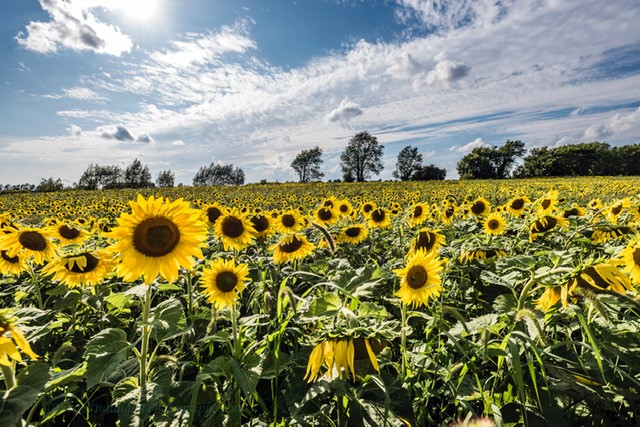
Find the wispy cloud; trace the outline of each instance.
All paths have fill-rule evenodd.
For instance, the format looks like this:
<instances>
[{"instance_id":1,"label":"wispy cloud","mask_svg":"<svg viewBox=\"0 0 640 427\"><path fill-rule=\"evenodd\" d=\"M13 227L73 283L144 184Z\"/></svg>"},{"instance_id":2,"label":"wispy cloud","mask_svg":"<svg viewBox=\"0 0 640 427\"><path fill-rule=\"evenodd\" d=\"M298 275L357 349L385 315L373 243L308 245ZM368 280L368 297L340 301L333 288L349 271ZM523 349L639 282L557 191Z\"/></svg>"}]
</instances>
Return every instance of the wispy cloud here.
<instances>
[{"instance_id":1,"label":"wispy cloud","mask_svg":"<svg viewBox=\"0 0 640 427\"><path fill-rule=\"evenodd\" d=\"M62 90L62 93L56 93L44 94L43 97L53 99L69 99L91 101L99 102L108 101L109 98L100 95L94 91L88 88L84 87L74 87Z\"/></svg>"}]
</instances>

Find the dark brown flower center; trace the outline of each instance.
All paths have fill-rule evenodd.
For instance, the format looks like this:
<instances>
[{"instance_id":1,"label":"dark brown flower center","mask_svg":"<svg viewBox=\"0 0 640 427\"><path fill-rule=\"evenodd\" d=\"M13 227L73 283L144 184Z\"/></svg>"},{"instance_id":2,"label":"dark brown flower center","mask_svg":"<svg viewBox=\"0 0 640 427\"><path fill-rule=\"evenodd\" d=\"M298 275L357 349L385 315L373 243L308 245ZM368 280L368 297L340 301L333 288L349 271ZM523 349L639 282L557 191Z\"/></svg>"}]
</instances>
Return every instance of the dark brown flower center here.
<instances>
[{"instance_id":1,"label":"dark brown flower center","mask_svg":"<svg viewBox=\"0 0 640 427\"><path fill-rule=\"evenodd\" d=\"M240 237L244 233L245 229L244 224L242 220L238 218L233 216L229 216L222 220L221 229L222 234L227 237L231 238L235 238Z\"/></svg>"},{"instance_id":2,"label":"dark brown flower center","mask_svg":"<svg viewBox=\"0 0 640 427\"><path fill-rule=\"evenodd\" d=\"M80 230L77 229L66 225L61 225L63 226L59 227L58 231L61 237L71 240L77 238L80 234Z\"/></svg>"},{"instance_id":3,"label":"dark brown flower center","mask_svg":"<svg viewBox=\"0 0 640 427\"><path fill-rule=\"evenodd\" d=\"M487 208L484 202L482 201L475 201L477 202L473 203L470 209L473 214L478 215L482 214L486 209Z\"/></svg>"},{"instance_id":4,"label":"dark brown flower center","mask_svg":"<svg viewBox=\"0 0 640 427\"><path fill-rule=\"evenodd\" d=\"M534 223L533 230L535 232L545 232L550 230L554 228L557 223L557 219L554 217L550 216L546 216L543 218L538 220Z\"/></svg>"},{"instance_id":5,"label":"dark brown flower center","mask_svg":"<svg viewBox=\"0 0 640 427\"><path fill-rule=\"evenodd\" d=\"M99 259L91 254L87 253L79 256L80 257L84 257L86 261L86 264L84 268L81 268L76 261L70 269L68 264L65 264L65 267L70 271L76 273L87 273L95 270L99 263Z\"/></svg>"},{"instance_id":6,"label":"dark brown flower center","mask_svg":"<svg viewBox=\"0 0 640 427\"><path fill-rule=\"evenodd\" d=\"M9 257L6 250L2 250L0 253L1 257L6 261L12 264L15 264L19 262L19 259L17 255L13 257Z\"/></svg>"},{"instance_id":7,"label":"dark brown flower center","mask_svg":"<svg viewBox=\"0 0 640 427\"><path fill-rule=\"evenodd\" d=\"M611 208L611 212L615 215L617 215L621 212L622 208L622 205L618 204L619 205L616 205Z\"/></svg>"},{"instance_id":8,"label":"dark brown flower center","mask_svg":"<svg viewBox=\"0 0 640 427\"><path fill-rule=\"evenodd\" d=\"M295 226L296 225L296 221L295 217L291 214L283 214L281 218L281 222L283 226L287 228L291 228Z\"/></svg>"},{"instance_id":9,"label":"dark brown flower center","mask_svg":"<svg viewBox=\"0 0 640 427\"><path fill-rule=\"evenodd\" d=\"M420 205L416 206L415 205L413 212L413 217L417 218L421 216L423 214L423 210L422 206L418 206Z\"/></svg>"},{"instance_id":10,"label":"dark brown flower center","mask_svg":"<svg viewBox=\"0 0 640 427\"><path fill-rule=\"evenodd\" d=\"M282 252L289 253L294 253L302 247L303 243L303 241L295 236L291 239L291 241L287 243L280 244L279 247Z\"/></svg>"},{"instance_id":11,"label":"dark brown flower center","mask_svg":"<svg viewBox=\"0 0 640 427\"><path fill-rule=\"evenodd\" d=\"M333 218L333 214L331 210L327 208L322 208L318 210L318 218L319 218L323 221L328 221L332 219Z\"/></svg>"},{"instance_id":12,"label":"dark brown flower center","mask_svg":"<svg viewBox=\"0 0 640 427\"><path fill-rule=\"evenodd\" d=\"M636 267L640 267L640 248L636 248L634 252L633 253L633 260Z\"/></svg>"},{"instance_id":13,"label":"dark brown flower center","mask_svg":"<svg viewBox=\"0 0 640 427\"><path fill-rule=\"evenodd\" d=\"M552 202L552 200L550 199L544 199L541 204L541 205L545 210L549 208Z\"/></svg>"},{"instance_id":14,"label":"dark brown flower center","mask_svg":"<svg viewBox=\"0 0 640 427\"><path fill-rule=\"evenodd\" d=\"M214 224L217 220L222 214L222 212L216 207L208 207L206 213L209 222Z\"/></svg>"},{"instance_id":15,"label":"dark brown flower center","mask_svg":"<svg viewBox=\"0 0 640 427\"><path fill-rule=\"evenodd\" d=\"M373 209L373 205L369 203L368 203L363 206L363 212L368 213L372 211Z\"/></svg>"},{"instance_id":16,"label":"dark brown flower center","mask_svg":"<svg viewBox=\"0 0 640 427\"><path fill-rule=\"evenodd\" d=\"M519 210L523 208L525 203L524 199L520 198L513 200L510 206L511 208L515 210Z\"/></svg>"},{"instance_id":17,"label":"dark brown flower center","mask_svg":"<svg viewBox=\"0 0 640 427\"><path fill-rule=\"evenodd\" d=\"M414 246L414 250L418 250L423 249L428 252L433 248L437 240L435 235L427 231L421 231L416 238Z\"/></svg>"},{"instance_id":18,"label":"dark brown flower center","mask_svg":"<svg viewBox=\"0 0 640 427\"><path fill-rule=\"evenodd\" d=\"M346 235L351 238L355 238L359 236L360 235L362 231L361 228L357 227L349 227L344 231L345 235Z\"/></svg>"},{"instance_id":19,"label":"dark brown flower center","mask_svg":"<svg viewBox=\"0 0 640 427\"><path fill-rule=\"evenodd\" d=\"M37 231L25 231L20 233L18 240L21 245L25 248L34 251L43 251L46 249L47 245L46 239Z\"/></svg>"},{"instance_id":20,"label":"dark brown flower center","mask_svg":"<svg viewBox=\"0 0 640 427\"><path fill-rule=\"evenodd\" d=\"M255 230L260 233L261 232L265 231L269 226L269 221L266 217L262 215L258 215L251 218L251 222L253 225Z\"/></svg>"},{"instance_id":21,"label":"dark brown flower center","mask_svg":"<svg viewBox=\"0 0 640 427\"><path fill-rule=\"evenodd\" d=\"M408 272L406 278L407 283L410 288L415 289L419 289L426 285L428 276L427 271L422 265L414 265Z\"/></svg>"},{"instance_id":22,"label":"dark brown flower center","mask_svg":"<svg viewBox=\"0 0 640 427\"><path fill-rule=\"evenodd\" d=\"M222 292L228 293L234 290L238 282L238 278L234 272L228 271L223 271L218 273L216 277L216 287Z\"/></svg>"},{"instance_id":23,"label":"dark brown flower center","mask_svg":"<svg viewBox=\"0 0 640 427\"><path fill-rule=\"evenodd\" d=\"M339 207L339 209L341 213L345 213L349 211L349 206L345 204L341 204Z\"/></svg>"},{"instance_id":24,"label":"dark brown flower center","mask_svg":"<svg viewBox=\"0 0 640 427\"><path fill-rule=\"evenodd\" d=\"M371 219L375 222L382 222L386 219L386 214L384 210L380 209L375 209L371 214Z\"/></svg>"},{"instance_id":25,"label":"dark brown flower center","mask_svg":"<svg viewBox=\"0 0 640 427\"><path fill-rule=\"evenodd\" d=\"M180 240L180 232L176 224L170 220L164 217L152 217L144 220L136 226L133 235L133 245L137 252L150 257L160 257L172 252L178 244Z\"/></svg>"},{"instance_id":26,"label":"dark brown flower center","mask_svg":"<svg viewBox=\"0 0 640 427\"><path fill-rule=\"evenodd\" d=\"M488 228L492 230L496 230L500 227L500 223L498 220L494 219L493 219L488 222Z\"/></svg>"}]
</instances>

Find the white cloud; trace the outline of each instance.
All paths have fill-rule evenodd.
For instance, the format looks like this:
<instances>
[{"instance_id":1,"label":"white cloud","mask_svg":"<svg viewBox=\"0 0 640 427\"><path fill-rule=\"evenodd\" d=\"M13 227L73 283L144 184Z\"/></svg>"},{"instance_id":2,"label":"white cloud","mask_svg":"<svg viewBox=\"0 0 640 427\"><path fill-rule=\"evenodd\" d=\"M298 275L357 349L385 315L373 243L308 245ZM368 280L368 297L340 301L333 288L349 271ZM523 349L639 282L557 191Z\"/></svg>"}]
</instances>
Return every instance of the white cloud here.
<instances>
[{"instance_id":1,"label":"white cloud","mask_svg":"<svg viewBox=\"0 0 640 427\"><path fill-rule=\"evenodd\" d=\"M433 70L429 71L424 78L427 85L433 85L440 84L449 85L467 76L472 68L460 62L456 62L449 59L442 53L440 53L434 58L437 62Z\"/></svg>"},{"instance_id":2,"label":"white cloud","mask_svg":"<svg viewBox=\"0 0 640 427\"><path fill-rule=\"evenodd\" d=\"M171 142L171 145L176 146L184 146L185 144L185 142L181 140L175 140Z\"/></svg>"},{"instance_id":3,"label":"white cloud","mask_svg":"<svg viewBox=\"0 0 640 427\"><path fill-rule=\"evenodd\" d=\"M78 137L82 135L82 130L80 126L73 124L71 124L67 129L68 132L72 135Z\"/></svg>"},{"instance_id":4,"label":"white cloud","mask_svg":"<svg viewBox=\"0 0 640 427\"><path fill-rule=\"evenodd\" d=\"M51 53L63 48L75 50L89 50L97 53L118 56L131 50L133 43L130 37L122 32L117 26L104 23L98 20L91 11L95 8L100 7L109 8L108 2L104 1L56 0L40 0L41 7L49 14L50 18L49 22L30 22L26 28L26 35L21 32L16 38L19 44L30 50L40 53Z\"/></svg>"},{"instance_id":5,"label":"white cloud","mask_svg":"<svg viewBox=\"0 0 640 427\"><path fill-rule=\"evenodd\" d=\"M346 122L355 117L362 115L363 111L360 107L360 105L354 102L344 98L341 102L339 106L328 114L327 119L331 122Z\"/></svg>"},{"instance_id":6,"label":"white cloud","mask_svg":"<svg viewBox=\"0 0 640 427\"><path fill-rule=\"evenodd\" d=\"M155 142L153 138L148 134L145 133L140 135L136 138L136 141L144 143L151 143Z\"/></svg>"},{"instance_id":7,"label":"white cloud","mask_svg":"<svg viewBox=\"0 0 640 427\"><path fill-rule=\"evenodd\" d=\"M56 94L48 94L42 95L46 98L57 99L64 99L62 98L78 100L95 101L100 102L109 100L109 98L100 95L94 91L88 88L84 87L74 87L67 89L63 89L62 93Z\"/></svg>"},{"instance_id":8,"label":"white cloud","mask_svg":"<svg viewBox=\"0 0 640 427\"><path fill-rule=\"evenodd\" d=\"M467 153L471 152L474 148L487 147L491 145L485 143L480 137L479 137L474 140L462 146L455 145L449 148L450 151L455 151L461 153Z\"/></svg>"},{"instance_id":9,"label":"white cloud","mask_svg":"<svg viewBox=\"0 0 640 427\"><path fill-rule=\"evenodd\" d=\"M128 129L123 125L119 124L114 127L116 128L110 127L100 127L97 129L100 133L101 137L108 139L115 139L119 141L133 141L134 138Z\"/></svg>"}]
</instances>

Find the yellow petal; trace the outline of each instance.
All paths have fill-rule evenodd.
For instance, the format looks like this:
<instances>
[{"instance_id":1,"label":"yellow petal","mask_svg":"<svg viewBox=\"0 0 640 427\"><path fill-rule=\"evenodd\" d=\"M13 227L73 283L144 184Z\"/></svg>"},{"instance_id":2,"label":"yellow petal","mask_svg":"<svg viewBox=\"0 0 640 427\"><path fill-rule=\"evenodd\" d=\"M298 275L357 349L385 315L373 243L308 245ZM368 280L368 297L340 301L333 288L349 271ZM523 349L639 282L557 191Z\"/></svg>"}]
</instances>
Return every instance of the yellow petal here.
<instances>
[{"instance_id":1,"label":"yellow petal","mask_svg":"<svg viewBox=\"0 0 640 427\"><path fill-rule=\"evenodd\" d=\"M364 339L365 343L365 346L370 359L372 365L377 372L380 373L379 363L378 365L377 359L371 348L369 340L366 338Z\"/></svg>"}]
</instances>

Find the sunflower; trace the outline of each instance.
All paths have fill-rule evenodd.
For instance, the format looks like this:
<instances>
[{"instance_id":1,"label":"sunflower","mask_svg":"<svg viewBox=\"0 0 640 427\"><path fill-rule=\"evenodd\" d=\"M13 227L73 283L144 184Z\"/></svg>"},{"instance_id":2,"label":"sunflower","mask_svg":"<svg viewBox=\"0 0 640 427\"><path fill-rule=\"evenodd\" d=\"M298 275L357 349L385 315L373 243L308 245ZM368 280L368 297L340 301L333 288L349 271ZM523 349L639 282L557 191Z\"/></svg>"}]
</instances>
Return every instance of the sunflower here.
<instances>
[{"instance_id":1,"label":"sunflower","mask_svg":"<svg viewBox=\"0 0 640 427\"><path fill-rule=\"evenodd\" d=\"M333 224L338 221L339 217L339 211L333 207L323 206L312 212L313 221L318 224L322 226L329 226Z\"/></svg>"},{"instance_id":2,"label":"sunflower","mask_svg":"<svg viewBox=\"0 0 640 427\"><path fill-rule=\"evenodd\" d=\"M640 284L640 235L631 241L620 253L618 256L626 267L622 270L627 273L631 278L632 282L637 285Z\"/></svg>"},{"instance_id":3,"label":"sunflower","mask_svg":"<svg viewBox=\"0 0 640 427\"><path fill-rule=\"evenodd\" d=\"M391 222L391 218L390 214L386 209L382 208L377 208L370 212L368 223L370 228L385 228L389 226Z\"/></svg>"},{"instance_id":4,"label":"sunflower","mask_svg":"<svg viewBox=\"0 0 640 427\"><path fill-rule=\"evenodd\" d=\"M201 278L199 280L202 288L202 293L207 297L208 301L213 304L215 308L219 309L233 305L244 288L246 283L250 281L248 277L248 264L240 264L236 265L234 260L215 259L208 267L203 270Z\"/></svg>"},{"instance_id":5,"label":"sunflower","mask_svg":"<svg viewBox=\"0 0 640 427\"><path fill-rule=\"evenodd\" d=\"M593 210L598 210L602 209L604 205L603 205L601 200L598 198L593 198L587 205L588 207Z\"/></svg>"},{"instance_id":6,"label":"sunflower","mask_svg":"<svg viewBox=\"0 0 640 427\"><path fill-rule=\"evenodd\" d=\"M521 216L525 211L527 204L531 203L530 199L525 196L513 197L507 204L506 207L507 212L515 216Z\"/></svg>"},{"instance_id":7,"label":"sunflower","mask_svg":"<svg viewBox=\"0 0 640 427\"><path fill-rule=\"evenodd\" d=\"M304 258L312 253L315 246L309 242L306 237L297 233L284 236L276 245L271 246L270 250L274 252L273 258L275 263L282 263Z\"/></svg>"},{"instance_id":8,"label":"sunflower","mask_svg":"<svg viewBox=\"0 0 640 427\"><path fill-rule=\"evenodd\" d=\"M530 240L534 240L538 234L549 231L557 227L564 227L568 225L568 222L565 218L548 215L546 215L532 223L530 226Z\"/></svg>"},{"instance_id":9,"label":"sunflower","mask_svg":"<svg viewBox=\"0 0 640 427\"><path fill-rule=\"evenodd\" d=\"M487 216L483 223L483 230L485 234L490 235L501 235L505 233L506 229L506 222L502 214L494 212Z\"/></svg>"},{"instance_id":10,"label":"sunflower","mask_svg":"<svg viewBox=\"0 0 640 427\"><path fill-rule=\"evenodd\" d=\"M274 233L274 222L269 216L262 213L255 213L250 217L250 221L254 228L256 232L256 237L261 238L267 237Z\"/></svg>"},{"instance_id":11,"label":"sunflower","mask_svg":"<svg viewBox=\"0 0 640 427\"><path fill-rule=\"evenodd\" d=\"M411 226L419 225L423 223L427 218L429 214L429 206L424 203L415 203L412 207L408 215L408 221Z\"/></svg>"},{"instance_id":12,"label":"sunflower","mask_svg":"<svg viewBox=\"0 0 640 427\"><path fill-rule=\"evenodd\" d=\"M114 263L109 255L106 251L87 251L76 254L72 254L53 260L42 269L42 275L55 275L52 279L59 281L61 285L65 285L71 288L81 286L90 286L97 285L103 282L107 275L113 271Z\"/></svg>"},{"instance_id":13,"label":"sunflower","mask_svg":"<svg viewBox=\"0 0 640 427\"><path fill-rule=\"evenodd\" d=\"M294 233L299 231L305 228L305 223L304 218L298 210L289 209L283 212L275 218L275 225L278 230L283 233Z\"/></svg>"},{"instance_id":14,"label":"sunflower","mask_svg":"<svg viewBox=\"0 0 640 427\"><path fill-rule=\"evenodd\" d=\"M22 362L22 358L18 350L18 348L33 359L37 359L38 355L33 352L28 342L20 329L17 325L17 319L12 313L12 309L0 309L0 365L11 366L13 362L10 359L17 362ZM6 336L8 332L11 336Z\"/></svg>"},{"instance_id":15,"label":"sunflower","mask_svg":"<svg viewBox=\"0 0 640 427\"><path fill-rule=\"evenodd\" d=\"M0 275L12 275L16 276L27 269L27 265L21 257L17 255L12 257L8 256L7 251L2 249L0 252Z\"/></svg>"},{"instance_id":16,"label":"sunflower","mask_svg":"<svg viewBox=\"0 0 640 427\"><path fill-rule=\"evenodd\" d=\"M452 223L454 216L455 218L456 211L456 207L454 204L450 204L446 206L442 209L441 216L441 220L443 224L448 224Z\"/></svg>"},{"instance_id":17,"label":"sunflower","mask_svg":"<svg viewBox=\"0 0 640 427\"><path fill-rule=\"evenodd\" d=\"M219 218L227 213L227 208L218 203L213 203L206 205L203 209L204 216L206 217L206 221L209 227L214 227L216 222Z\"/></svg>"},{"instance_id":18,"label":"sunflower","mask_svg":"<svg viewBox=\"0 0 640 427\"><path fill-rule=\"evenodd\" d=\"M408 258L407 264L405 268L392 270L401 278L401 285L399 290L395 293L405 305L411 305L415 308L428 303L429 298L434 297L438 297L442 289L441 285L442 281L440 274L443 268L442 263L438 258L435 251L427 252L423 251L419 251Z\"/></svg>"},{"instance_id":19,"label":"sunflower","mask_svg":"<svg viewBox=\"0 0 640 427\"><path fill-rule=\"evenodd\" d=\"M364 225L356 224L343 228L340 234L338 235L337 240L339 243L343 243L358 244L365 240L368 235L368 229Z\"/></svg>"},{"instance_id":20,"label":"sunflower","mask_svg":"<svg viewBox=\"0 0 640 427\"><path fill-rule=\"evenodd\" d=\"M605 210L606 215L611 223L616 223L621 214L625 208L629 207L631 205L627 199L622 199L624 200L619 200L615 202Z\"/></svg>"},{"instance_id":21,"label":"sunflower","mask_svg":"<svg viewBox=\"0 0 640 427\"><path fill-rule=\"evenodd\" d=\"M607 226L601 228L595 229L592 234L591 239L594 243L605 243L611 239L616 239L621 240L625 236L629 234L634 234L637 232L635 228L627 226Z\"/></svg>"},{"instance_id":22,"label":"sunflower","mask_svg":"<svg viewBox=\"0 0 640 427\"><path fill-rule=\"evenodd\" d=\"M256 237L257 233L250 220L246 216L242 214L234 207L220 217L219 217L214 226L214 235L222 241L225 250L234 249L241 250L251 244Z\"/></svg>"},{"instance_id":23,"label":"sunflower","mask_svg":"<svg viewBox=\"0 0 640 427\"><path fill-rule=\"evenodd\" d=\"M472 216L483 216L487 214L490 210L491 206L490 207L490 202L486 199L482 197L479 197L473 201L469 207L469 210Z\"/></svg>"},{"instance_id":24,"label":"sunflower","mask_svg":"<svg viewBox=\"0 0 640 427\"><path fill-rule=\"evenodd\" d=\"M584 208L575 205L570 208L571 209L564 210L563 214L562 215L563 218L568 218L571 216L584 216L586 212Z\"/></svg>"},{"instance_id":25,"label":"sunflower","mask_svg":"<svg viewBox=\"0 0 640 427\"><path fill-rule=\"evenodd\" d=\"M537 201L539 202L538 213L541 216L546 215L552 212L555 208L557 204L558 200L558 191L552 190L544 196Z\"/></svg>"},{"instance_id":26,"label":"sunflower","mask_svg":"<svg viewBox=\"0 0 640 427\"><path fill-rule=\"evenodd\" d=\"M353 212L353 210L354 210L352 205L348 199L344 199L339 201L337 205L337 209L341 218L350 216Z\"/></svg>"},{"instance_id":27,"label":"sunflower","mask_svg":"<svg viewBox=\"0 0 640 427\"><path fill-rule=\"evenodd\" d=\"M374 202L366 201L368 202L363 202L360 206L360 212L366 217L368 217L372 211L376 209L376 205Z\"/></svg>"},{"instance_id":28,"label":"sunflower","mask_svg":"<svg viewBox=\"0 0 640 427\"><path fill-rule=\"evenodd\" d=\"M59 240L61 244L65 245L69 244L80 243L84 240L88 233L84 229L70 225L67 223L53 219L51 224L47 227L47 230L52 237Z\"/></svg>"},{"instance_id":29,"label":"sunflower","mask_svg":"<svg viewBox=\"0 0 640 427\"><path fill-rule=\"evenodd\" d=\"M439 233L440 229L431 230L427 228L422 228L415 236L408 254L412 255L421 250L427 252L436 251L447 242L445 236Z\"/></svg>"},{"instance_id":30,"label":"sunflower","mask_svg":"<svg viewBox=\"0 0 640 427\"><path fill-rule=\"evenodd\" d=\"M380 344L378 340L372 340L362 337L355 339L351 338L331 339L322 341L314 347L309 357L306 373L304 378L309 382L313 382L317 380L319 372L323 364L328 368L327 372L330 381L333 377L334 367L337 372L340 379L344 376L342 371L348 380L350 372L354 382L356 378L355 371L355 360L362 359L368 357L375 370L380 374L380 369L376 357L375 350L379 351L385 346ZM366 355L358 354L366 351Z\"/></svg>"},{"instance_id":31,"label":"sunflower","mask_svg":"<svg viewBox=\"0 0 640 427\"><path fill-rule=\"evenodd\" d=\"M505 250L499 249L472 249L461 251L459 258L460 263L466 263L470 262L474 260L480 260L485 261L490 260L494 258L500 258L507 255Z\"/></svg>"},{"instance_id":32,"label":"sunflower","mask_svg":"<svg viewBox=\"0 0 640 427\"><path fill-rule=\"evenodd\" d=\"M32 257L36 264L40 265L52 258L55 254L56 247L50 240L50 236L46 230L33 227L20 228L0 236L0 250L5 250L8 257L11 258L18 256L26 260Z\"/></svg>"},{"instance_id":33,"label":"sunflower","mask_svg":"<svg viewBox=\"0 0 640 427\"><path fill-rule=\"evenodd\" d=\"M201 247L205 245L207 234L207 226L200 218L200 211L190 208L189 203L181 199L171 202L167 199L150 197L147 201L139 194L136 202L130 201L132 213L124 213L117 219L118 225L113 228L109 236L117 241L111 246L111 250L116 253L119 263L116 268L117 273L127 281L132 282L142 276L145 284L150 284L159 274L170 282L176 281L180 267L190 269L194 264L194 258L203 258Z\"/></svg>"}]
</instances>

